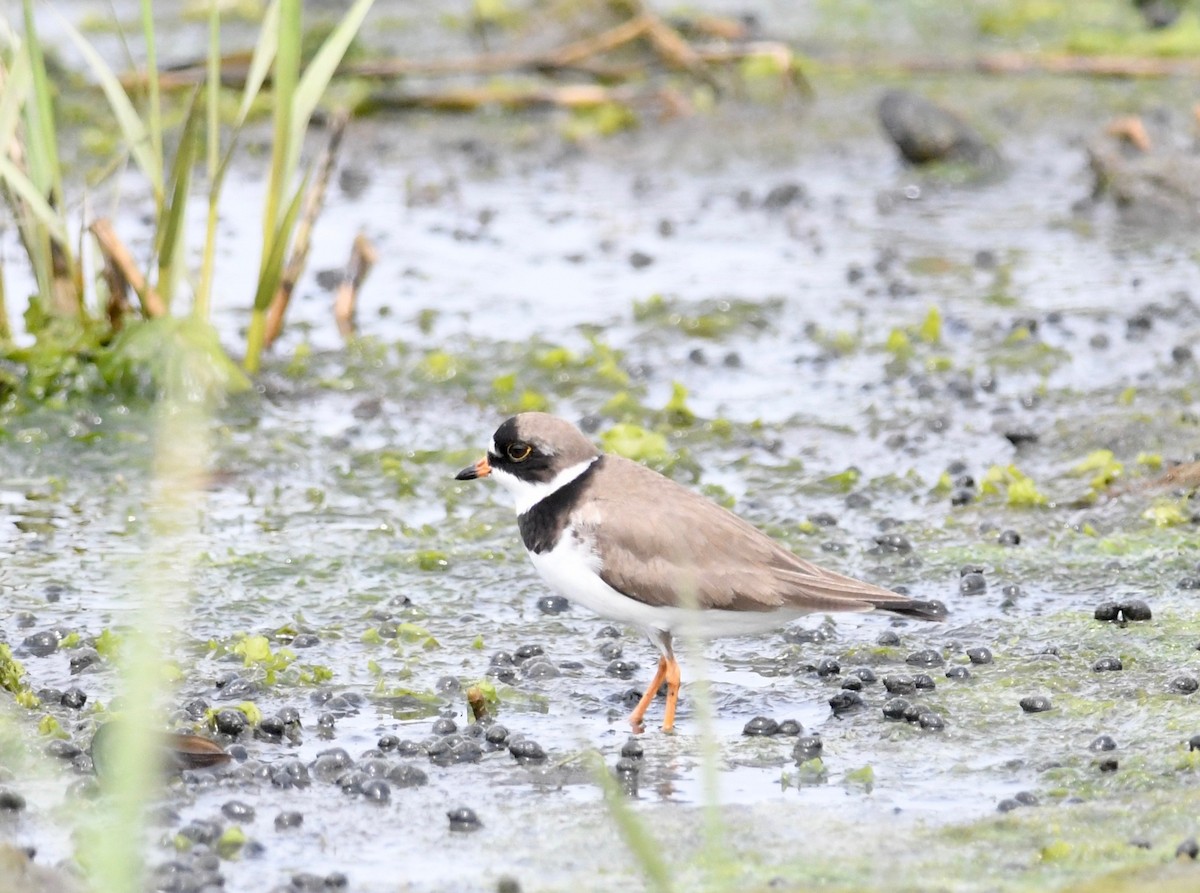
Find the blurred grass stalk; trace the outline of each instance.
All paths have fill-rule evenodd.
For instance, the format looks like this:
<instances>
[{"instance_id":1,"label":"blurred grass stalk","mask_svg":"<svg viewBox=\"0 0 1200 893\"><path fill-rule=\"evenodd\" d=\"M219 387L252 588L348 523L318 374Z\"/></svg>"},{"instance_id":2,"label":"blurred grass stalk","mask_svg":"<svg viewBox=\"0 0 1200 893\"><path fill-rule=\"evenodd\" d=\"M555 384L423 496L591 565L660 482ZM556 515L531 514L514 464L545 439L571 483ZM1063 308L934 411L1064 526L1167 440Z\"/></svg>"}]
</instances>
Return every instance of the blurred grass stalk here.
<instances>
[{"instance_id":1,"label":"blurred grass stalk","mask_svg":"<svg viewBox=\"0 0 1200 893\"><path fill-rule=\"evenodd\" d=\"M155 463L148 493L146 547L135 570L130 621L119 652L122 708L113 729L113 744L102 780L104 794L81 838L80 860L96 893L140 893L144 885L147 807L159 796L165 775L165 753L160 736L170 692L169 659L176 629L187 616L192 570L203 546L201 519L210 449L209 432L213 403L220 396L218 389L196 390L196 364L208 363L201 349L180 349L157 406Z\"/></svg>"},{"instance_id":2,"label":"blurred grass stalk","mask_svg":"<svg viewBox=\"0 0 1200 893\"><path fill-rule=\"evenodd\" d=\"M223 184L238 138L269 73L272 77L273 147L263 212L263 244L244 358L245 369L252 373L260 367L267 311L279 289L307 178L297 179L301 150L313 114L374 0L356 0L328 35L301 75L302 0L272 0L265 12L230 137L223 152L219 111L221 64L220 0L209 0L209 41L204 88L192 96L172 159L166 156L152 0L140 0L141 22L146 51L145 96L131 96L115 72L74 25L60 16L62 27L87 64L105 96L125 147L153 194L153 254L138 294L144 318L169 314L181 284L187 279L186 214L202 125L207 130L203 144L208 186L208 207L199 277L192 294L191 318L207 324L211 308L219 202ZM36 279L40 303L50 319L69 317L85 325L102 323L104 313L88 314L83 266L71 244L71 227L66 211L52 85L34 22L33 0L22 0L24 34L22 38L0 21L0 40L8 44L7 65L0 61L0 186L17 223L23 247Z\"/></svg>"},{"instance_id":3,"label":"blurred grass stalk","mask_svg":"<svg viewBox=\"0 0 1200 893\"><path fill-rule=\"evenodd\" d=\"M689 693L693 705L701 760L701 773L703 828L703 849L696 861L704 879L704 890L741 890L739 862L730 848L721 810L719 782L720 774L720 744L715 727L715 716L704 641L698 633L699 605L695 590L682 587L683 603L689 610L679 641L696 678ZM624 793L604 767L601 759L600 766L606 803L619 831L651 888L658 893L670 893L679 888L672 880L673 867L661 855L675 851L669 842L656 840L648 823L640 818L627 801ZM693 877L683 882L685 887L696 881Z\"/></svg>"}]
</instances>

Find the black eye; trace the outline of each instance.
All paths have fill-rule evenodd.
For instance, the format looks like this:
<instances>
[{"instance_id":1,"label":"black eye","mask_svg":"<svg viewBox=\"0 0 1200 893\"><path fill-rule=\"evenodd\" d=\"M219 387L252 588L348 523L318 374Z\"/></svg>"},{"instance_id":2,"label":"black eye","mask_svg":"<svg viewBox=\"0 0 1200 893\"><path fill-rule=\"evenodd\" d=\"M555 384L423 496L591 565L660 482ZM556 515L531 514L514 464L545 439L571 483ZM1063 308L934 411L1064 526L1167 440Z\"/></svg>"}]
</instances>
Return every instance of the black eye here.
<instances>
[{"instance_id":1,"label":"black eye","mask_svg":"<svg viewBox=\"0 0 1200 893\"><path fill-rule=\"evenodd\" d=\"M532 448L529 444L518 442L514 442L506 447L506 452L509 459L515 462L521 462L527 459L532 452Z\"/></svg>"}]
</instances>

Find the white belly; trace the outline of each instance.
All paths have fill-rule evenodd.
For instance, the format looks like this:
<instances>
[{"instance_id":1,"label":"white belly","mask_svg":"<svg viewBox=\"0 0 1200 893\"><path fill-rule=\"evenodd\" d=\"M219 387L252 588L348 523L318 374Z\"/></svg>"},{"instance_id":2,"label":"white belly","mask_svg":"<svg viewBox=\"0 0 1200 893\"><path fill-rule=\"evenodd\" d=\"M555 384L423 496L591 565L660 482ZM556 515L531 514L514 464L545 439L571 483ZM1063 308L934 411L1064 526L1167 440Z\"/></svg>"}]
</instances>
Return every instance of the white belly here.
<instances>
[{"instance_id":1,"label":"white belly","mask_svg":"<svg viewBox=\"0 0 1200 893\"><path fill-rule=\"evenodd\" d=\"M626 596L609 586L599 575L600 561L595 552L567 532L553 550L539 554L529 553L531 561L541 577L553 589L574 603L579 604L608 619L635 625L649 631L656 630L703 639L762 632L778 628L808 612L787 609L765 612L717 610L693 610L688 608L651 606Z\"/></svg>"}]
</instances>

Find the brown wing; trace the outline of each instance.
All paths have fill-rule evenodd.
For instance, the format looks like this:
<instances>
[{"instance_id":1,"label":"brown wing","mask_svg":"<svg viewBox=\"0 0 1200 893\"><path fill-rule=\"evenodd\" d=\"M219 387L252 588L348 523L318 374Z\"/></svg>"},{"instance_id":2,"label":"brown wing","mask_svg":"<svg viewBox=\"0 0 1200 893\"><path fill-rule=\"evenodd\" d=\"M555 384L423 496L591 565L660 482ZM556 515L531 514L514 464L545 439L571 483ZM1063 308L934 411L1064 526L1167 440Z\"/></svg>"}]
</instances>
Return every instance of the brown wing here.
<instances>
[{"instance_id":1,"label":"brown wing","mask_svg":"<svg viewBox=\"0 0 1200 893\"><path fill-rule=\"evenodd\" d=\"M788 607L808 611L868 611L877 608L933 617L937 613L928 604L825 569L795 556L743 519L652 470L610 454L598 469L571 518L574 524L596 538L603 560L602 578L613 588L630 597L654 606L683 606L750 611L768 611ZM598 524L601 514L621 517L621 524Z\"/></svg>"}]
</instances>

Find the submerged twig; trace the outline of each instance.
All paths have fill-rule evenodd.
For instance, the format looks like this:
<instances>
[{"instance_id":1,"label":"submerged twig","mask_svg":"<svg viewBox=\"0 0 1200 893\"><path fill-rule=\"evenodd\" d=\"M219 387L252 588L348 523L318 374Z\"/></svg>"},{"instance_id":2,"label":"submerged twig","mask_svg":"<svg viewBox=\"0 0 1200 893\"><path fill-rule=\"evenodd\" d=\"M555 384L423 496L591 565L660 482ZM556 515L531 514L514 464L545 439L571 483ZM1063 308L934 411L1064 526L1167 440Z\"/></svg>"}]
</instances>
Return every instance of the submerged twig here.
<instances>
[{"instance_id":1,"label":"submerged twig","mask_svg":"<svg viewBox=\"0 0 1200 893\"><path fill-rule=\"evenodd\" d=\"M117 235L108 218L99 218L88 227L96 239L106 264L111 263L119 270L125 281L138 295L143 315L147 318L156 318L166 315L166 308L161 298L153 287L149 285L127 248Z\"/></svg>"},{"instance_id":2,"label":"submerged twig","mask_svg":"<svg viewBox=\"0 0 1200 893\"><path fill-rule=\"evenodd\" d=\"M377 260L378 256L376 249L365 235L361 233L356 236L353 244L351 256L341 282L336 290L334 302L334 316L340 333L345 340L351 337L355 334L355 315L358 293L367 276Z\"/></svg>"},{"instance_id":3,"label":"submerged twig","mask_svg":"<svg viewBox=\"0 0 1200 893\"><path fill-rule=\"evenodd\" d=\"M282 331L284 317L296 284L304 271L310 246L312 229L323 208L326 191L336 164L337 155L348 120L346 113L338 113L331 121L329 140L317 166L317 175L306 194L301 218L297 228L291 252L277 291L268 308L263 347L268 349Z\"/></svg>"}]
</instances>

